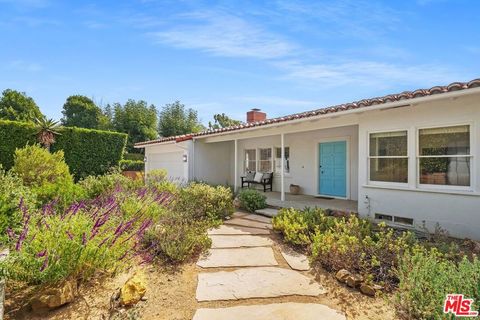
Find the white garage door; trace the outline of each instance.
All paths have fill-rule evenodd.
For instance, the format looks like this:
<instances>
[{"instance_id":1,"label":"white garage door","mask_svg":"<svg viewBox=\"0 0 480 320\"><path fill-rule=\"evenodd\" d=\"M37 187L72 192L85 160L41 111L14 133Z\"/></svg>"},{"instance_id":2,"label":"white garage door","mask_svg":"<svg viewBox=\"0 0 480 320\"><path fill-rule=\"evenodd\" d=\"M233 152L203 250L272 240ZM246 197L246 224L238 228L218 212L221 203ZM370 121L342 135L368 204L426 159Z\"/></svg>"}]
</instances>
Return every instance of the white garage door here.
<instances>
[{"instance_id":1,"label":"white garage door","mask_svg":"<svg viewBox=\"0 0 480 320\"><path fill-rule=\"evenodd\" d=\"M148 170L161 169L167 170L167 174L170 179L187 179L184 175L184 171L183 152L173 152L157 154L152 154L148 155L147 159L148 163Z\"/></svg>"}]
</instances>

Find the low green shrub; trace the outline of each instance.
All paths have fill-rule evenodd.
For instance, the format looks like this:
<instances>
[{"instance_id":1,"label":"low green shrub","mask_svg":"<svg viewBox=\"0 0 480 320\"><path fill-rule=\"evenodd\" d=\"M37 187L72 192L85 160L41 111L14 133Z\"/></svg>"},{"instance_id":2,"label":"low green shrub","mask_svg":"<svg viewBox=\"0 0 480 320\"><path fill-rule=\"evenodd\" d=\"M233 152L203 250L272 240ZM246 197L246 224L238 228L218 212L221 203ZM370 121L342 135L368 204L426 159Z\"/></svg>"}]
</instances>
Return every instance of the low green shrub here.
<instances>
[{"instance_id":1,"label":"low green shrub","mask_svg":"<svg viewBox=\"0 0 480 320\"><path fill-rule=\"evenodd\" d=\"M272 219L273 229L282 233L286 242L296 245L307 245L311 243L311 238L317 228L323 231L333 225L333 217L326 216L324 209L314 208L305 208L304 210L300 210L292 208L284 208L279 211L279 214Z\"/></svg>"},{"instance_id":2,"label":"low green shrub","mask_svg":"<svg viewBox=\"0 0 480 320\"><path fill-rule=\"evenodd\" d=\"M341 269L346 269L351 272L363 275L366 280L382 284L387 290L391 290L399 283L395 270L404 251L415 243L415 237L409 231L397 235L393 229L383 224L378 231L373 231L371 222L352 215L347 218L336 218L332 226L324 230L317 229L312 238L312 259L321 264L326 270L335 272Z\"/></svg>"},{"instance_id":3,"label":"low green shrub","mask_svg":"<svg viewBox=\"0 0 480 320\"><path fill-rule=\"evenodd\" d=\"M155 170L150 170L146 176L146 184L149 185L156 187L156 184L165 181L167 176L167 171L164 169L153 169Z\"/></svg>"},{"instance_id":4,"label":"low green shrub","mask_svg":"<svg viewBox=\"0 0 480 320\"><path fill-rule=\"evenodd\" d=\"M144 161L145 155L141 153L125 153L123 156L124 159L127 160L131 160Z\"/></svg>"},{"instance_id":5,"label":"low green shrub","mask_svg":"<svg viewBox=\"0 0 480 320\"><path fill-rule=\"evenodd\" d=\"M22 180L12 172L6 172L0 167L0 243L5 243L7 239L6 233L7 229L15 231L20 227L22 219L22 213L19 207L21 204L29 209L33 209L37 203L36 195L27 187L23 185Z\"/></svg>"},{"instance_id":6,"label":"low green shrub","mask_svg":"<svg viewBox=\"0 0 480 320\"><path fill-rule=\"evenodd\" d=\"M121 170L124 171L143 171L144 169L144 161L142 160L120 160L119 165Z\"/></svg>"},{"instance_id":7,"label":"low green shrub","mask_svg":"<svg viewBox=\"0 0 480 320\"><path fill-rule=\"evenodd\" d=\"M145 235L144 244L154 256L166 262L175 263L180 263L192 258L205 251L211 246L211 241L207 234L207 230L209 225L207 221L194 221L186 219L180 214L176 213L171 213L160 220L157 226L149 230Z\"/></svg>"},{"instance_id":8,"label":"low green shrub","mask_svg":"<svg viewBox=\"0 0 480 320\"><path fill-rule=\"evenodd\" d=\"M47 206L41 210L30 213L24 208L22 229L18 232L10 235L11 241L10 253L6 259L0 263L0 276L15 280L24 282L29 285L44 285L53 284L71 278L81 281L86 280L98 273L104 273L113 272L125 265L136 253L134 248L138 247L139 239L146 228L150 226L152 220L139 218L125 219L115 198L110 198L106 201L98 201L90 203L75 203L62 213L53 214L51 207Z\"/></svg>"},{"instance_id":9,"label":"low green shrub","mask_svg":"<svg viewBox=\"0 0 480 320\"><path fill-rule=\"evenodd\" d=\"M469 298L474 299L474 303L473 310L479 310L480 306L480 261L476 256L471 261L464 257L459 263L449 260L435 248L429 249L420 246L416 246L406 252L400 260L397 273L400 281L398 289L395 295L395 304L398 315L402 318L407 319L446 319L443 309L444 300L447 294L463 294Z\"/></svg>"},{"instance_id":10,"label":"low green shrub","mask_svg":"<svg viewBox=\"0 0 480 320\"><path fill-rule=\"evenodd\" d=\"M254 189L244 189L239 192L238 197L240 204L241 207L251 212L255 212L256 210L263 209L267 207L266 198L266 196L258 191Z\"/></svg>"},{"instance_id":11,"label":"low green shrub","mask_svg":"<svg viewBox=\"0 0 480 320\"><path fill-rule=\"evenodd\" d=\"M219 221L224 219L232 214L234 210L233 201L233 195L230 188L222 186L213 187L203 183L194 182L179 190L175 205L176 211L188 213L191 219L196 220L203 219L207 219L211 221Z\"/></svg>"},{"instance_id":12,"label":"low green shrub","mask_svg":"<svg viewBox=\"0 0 480 320\"><path fill-rule=\"evenodd\" d=\"M74 184L73 176L70 173L67 165L64 160L63 151L51 153L47 150L37 145L30 145L15 151L14 165L11 171L21 178L24 185L30 188L37 197L40 203L44 204L55 199L59 205L65 206L81 196L82 189Z\"/></svg>"},{"instance_id":13,"label":"low green shrub","mask_svg":"<svg viewBox=\"0 0 480 320\"><path fill-rule=\"evenodd\" d=\"M113 191L116 187L124 190L129 190L140 187L144 184L141 180L128 179L130 178L123 176L120 172L115 170L111 170L108 174L97 176L89 176L79 181L78 184L83 190L84 196L87 198L93 198L103 194Z\"/></svg>"}]
</instances>

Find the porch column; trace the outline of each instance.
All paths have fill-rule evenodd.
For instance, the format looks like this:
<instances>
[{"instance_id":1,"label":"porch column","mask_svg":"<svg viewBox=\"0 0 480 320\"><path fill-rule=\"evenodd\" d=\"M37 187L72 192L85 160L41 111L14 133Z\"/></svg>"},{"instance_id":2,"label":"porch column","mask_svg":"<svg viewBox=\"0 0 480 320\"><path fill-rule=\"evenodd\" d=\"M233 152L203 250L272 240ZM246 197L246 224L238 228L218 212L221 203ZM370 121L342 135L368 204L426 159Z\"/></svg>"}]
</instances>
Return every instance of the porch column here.
<instances>
[{"instance_id":1,"label":"porch column","mask_svg":"<svg viewBox=\"0 0 480 320\"><path fill-rule=\"evenodd\" d=\"M285 159L285 155L284 138L284 133L281 133L281 172L280 170L281 178L281 201L285 201L284 179L284 170L285 162L284 164Z\"/></svg>"},{"instance_id":2,"label":"porch column","mask_svg":"<svg viewBox=\"0 0 480 320\"><path fill-rule=\"evenodd\" d=\"M237 147L238 143L236 138L234 141L234 192L237 192L238 187L237 184L238 174L237 176L238 170L238 154Z\"/></svg>"}]
</instances>

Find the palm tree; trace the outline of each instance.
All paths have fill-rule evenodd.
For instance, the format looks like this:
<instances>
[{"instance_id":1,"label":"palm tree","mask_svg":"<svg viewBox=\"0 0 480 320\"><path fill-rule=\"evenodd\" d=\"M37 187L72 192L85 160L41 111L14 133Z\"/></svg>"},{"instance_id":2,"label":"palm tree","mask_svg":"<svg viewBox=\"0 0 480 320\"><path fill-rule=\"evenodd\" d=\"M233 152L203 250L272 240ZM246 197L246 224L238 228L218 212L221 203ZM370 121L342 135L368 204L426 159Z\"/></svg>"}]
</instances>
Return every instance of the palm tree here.
<instances>
[{"instance_id":1,"label":"palm tree","mask_svg":"<svg viewBox=\"0 0 480 320\"><path fill-rule=\"evenodd\" d=\"M50 146L55 142L55 136L60 134L58 130L60 126L58 121L54 121L53 119L47 119L43 117L41 118L35 118L36 126L36 134L38 142L42 145L48 150L50 150Z\"/></svg>"}]
</instances>

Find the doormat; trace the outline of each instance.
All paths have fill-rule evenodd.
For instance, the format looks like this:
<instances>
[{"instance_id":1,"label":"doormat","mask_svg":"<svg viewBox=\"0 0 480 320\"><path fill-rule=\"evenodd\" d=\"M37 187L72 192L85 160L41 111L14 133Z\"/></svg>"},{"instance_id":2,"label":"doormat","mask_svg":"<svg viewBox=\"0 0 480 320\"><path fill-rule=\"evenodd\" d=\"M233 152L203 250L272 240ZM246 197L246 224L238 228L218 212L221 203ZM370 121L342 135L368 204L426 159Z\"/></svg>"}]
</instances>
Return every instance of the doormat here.
<instances>
[{"instance_id":1,"label":"doormat","mask_svg":"<svg viewBox=\"0 0 480 320\"><path fill-rule=\"evenodd\" d=\"M329 200L331 200L335 198L323 196L315 196L315 198Z\"/></svg>"}]
</instances>

